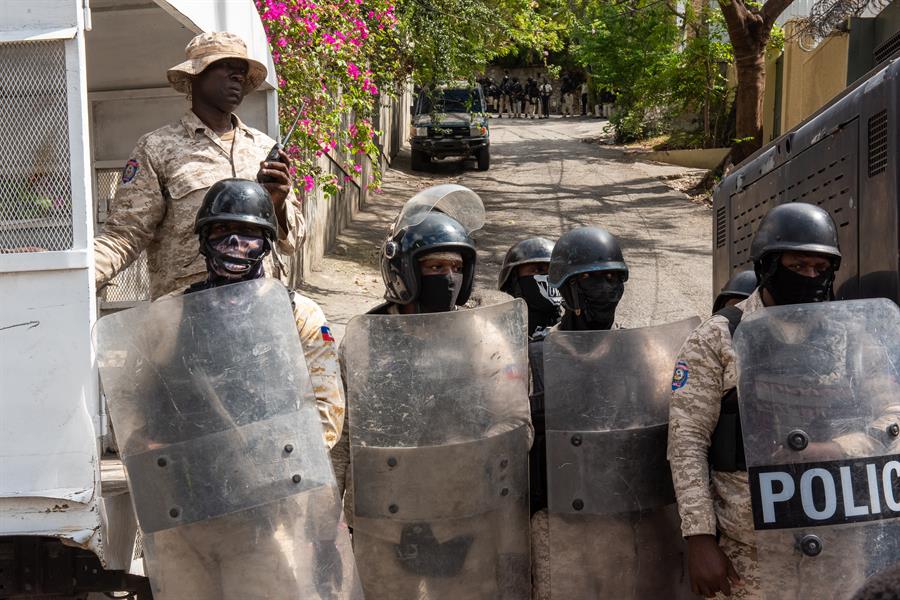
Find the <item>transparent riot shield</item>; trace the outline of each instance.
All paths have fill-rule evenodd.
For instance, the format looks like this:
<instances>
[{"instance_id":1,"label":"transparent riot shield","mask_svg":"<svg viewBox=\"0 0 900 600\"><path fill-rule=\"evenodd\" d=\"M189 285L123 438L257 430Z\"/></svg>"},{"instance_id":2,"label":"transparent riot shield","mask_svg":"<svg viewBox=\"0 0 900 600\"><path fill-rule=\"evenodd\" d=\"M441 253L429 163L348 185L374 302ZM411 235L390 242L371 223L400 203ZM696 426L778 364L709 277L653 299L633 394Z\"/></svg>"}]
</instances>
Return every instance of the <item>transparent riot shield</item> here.
<instances>
[{"instance_id":1,"label":"transparent riot shield","mask_svg":"<svg viewBox=\"0 0 900 600\"><path fill-rule=\"evenodd\" d=\"M758 548L759 577L768 598L850 598L868 576L900 560L900 348L900 310L889 300L861 300L767 308L746 317L737 328L734 344L739 372L738 396Z\"/></svg>"},{"instance_id":2,"label":"transparent riot shield","mask_svg":"<svg viewBox=\"0 0 900 600\"><path fill-rule=\"evenodd\" d=\"M353 544L367 600L484 598L522 600L530 598L528 463L530 419L527 388L525 304L520 300L501 305L446 313L396 316L366 315L354 318L348 325L343 346L347 378L352 468L355 491Z\"/></svg>"},{"instance_id":3,"label":"transparent riot shield","mask_svg":"<svg viewBox=\"0 0 900 600\"><path fill-rule=\"evenodd\" d=\"M136 513L144 538L144 556L157 600L279 598L361 598L361 591L315 401L287 290L276 280L263 279L160 300L99 319L94 332L99 368Z\"/></svg>"},{"instance_id":4,"label":"transparent riot shield","mask_svg":"<svg viewBox=\"0 0 900 600\"><path fill-rule=\"evenodd\" d=\"M666 453L668 412L672 370L680 345L700 322L696 317L674 323L637 329L602 331L554 331L544 341L545 404L551 574L550 581L553 598L693 598L685 567L685 552Z\"/></svg>"}]
</instances>

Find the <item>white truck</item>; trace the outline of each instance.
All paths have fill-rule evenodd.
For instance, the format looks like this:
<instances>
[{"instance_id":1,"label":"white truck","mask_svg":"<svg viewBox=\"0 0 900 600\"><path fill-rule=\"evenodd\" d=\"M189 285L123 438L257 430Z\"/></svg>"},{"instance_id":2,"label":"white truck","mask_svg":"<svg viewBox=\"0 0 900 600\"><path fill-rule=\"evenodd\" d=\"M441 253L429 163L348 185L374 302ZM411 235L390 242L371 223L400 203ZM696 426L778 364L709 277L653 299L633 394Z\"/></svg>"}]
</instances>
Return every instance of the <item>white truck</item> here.
<instances>
[{"instance_id":1,"label":"white truck","mask_svg":"<svg viewBox=\"0 0 900 600\"><path fill-rule=\"evenodd\" d=\"M184 60L184 45L200 31L229 30L245 38L251 56L269 66L269 79L260 90L247 97L239 110L242 120L276 137L278 128L275 72L260 19L251 0L89 0L0 0L0 209L0 598L86 599L108 597L102 593L127 592L126 597L146 599L151 595L135 553L136 525L128 489L110 435L91 342L92 327L100 311L117 310L148 299L146 260L139 260L96 297L91 239L101 226L130 152L139 136L179 117L188 105L166 82L165 69Z\"/></svg>"}]
</instances>

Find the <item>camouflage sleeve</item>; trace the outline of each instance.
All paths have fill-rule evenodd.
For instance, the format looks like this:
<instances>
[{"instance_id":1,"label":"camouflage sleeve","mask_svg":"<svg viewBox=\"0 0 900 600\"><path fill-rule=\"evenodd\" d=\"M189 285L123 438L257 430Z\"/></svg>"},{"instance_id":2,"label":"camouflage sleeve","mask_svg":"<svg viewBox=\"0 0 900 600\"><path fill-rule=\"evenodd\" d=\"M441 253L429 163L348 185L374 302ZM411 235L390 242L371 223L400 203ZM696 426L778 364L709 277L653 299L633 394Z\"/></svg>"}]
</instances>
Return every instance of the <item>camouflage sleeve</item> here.
<instances>
[{"instance_id":1,"label":"camouflage sleeve","mask_svg":"<svg viewBox=\"0 0 900 600\"><path fill-rule=\"evenodd\" d=\"M284 230L279 226L276 248L279 253L288 256L293 256L297 247L305 237L305 223L300 202L292 188L285 201L285 209L287 220Z\"/></svg>"},{"instance_id":2,"label":"camouflage sleeve","mask_svg":"<svg viewBox=\"0 0 900 600\"><path fill-rule=\"evenodd\" d=\"M697 328L685 342L678 354L673 378L669 420L668 458L670 463L684 537L716 533L716 519L709 481L708 451L712 434L718 421L722 391L724 370L719 349L722 345L721 332L709 319Z\"/></svg>"},{"instance_id":3,"label":"camouflage sleeve","mask_svg":"<svg viewBox=\"0 0 900 600\"><path fill-rule=\"evenodd\" d=\"M320 307L313 301L295 292L294 297L294 315L312 382L322 424L325 443L330 448L334 446L340 438L344 420L345 402L341 382L336 345L332 336L325 317Z\"/></svg>"},{"instance_id":4,"label":"camouflage sleeve","mask_svg":"<svg viewBox=\"0 0 900 600\"><path fill-rule=\"evenodd\" d=\"M107 283L119 272L131 264L149 244L166 213L166 203L152 158L147 150L147 136L140 139L124 169L102 233L94 239L95 266L95 282L98 288Z\"/></svg>"},{"instance_id":5,"label":"camouflage sleeve","mask_svg":"<svg viewBox=\"0 0 900 600\"><path fill-rule=\"evenodd\" d=\"M349 410L347 410L344 415L342 431L340 438L331 451L331 458L337 482L340 495L343 496L345 488L345 481L348 475L350 463L349 420ZM343 344L340 345L338 352L340 373L343 389L346 390L346 370Z\"/></svg>"}]
</instances>

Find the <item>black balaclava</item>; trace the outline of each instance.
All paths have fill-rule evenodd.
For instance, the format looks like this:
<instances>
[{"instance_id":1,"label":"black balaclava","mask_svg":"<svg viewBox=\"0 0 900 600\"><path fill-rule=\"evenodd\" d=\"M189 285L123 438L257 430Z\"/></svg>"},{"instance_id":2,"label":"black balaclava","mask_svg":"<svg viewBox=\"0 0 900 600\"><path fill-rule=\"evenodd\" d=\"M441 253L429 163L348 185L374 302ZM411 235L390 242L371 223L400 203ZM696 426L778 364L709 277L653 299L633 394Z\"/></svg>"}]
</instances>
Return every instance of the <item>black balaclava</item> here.
<instances>
[{"instance_id":1,"label":"black balaclava","mask_svg":"<svg viewBox=\"0 0 900 600\"><path fill-rule=\"evenodd\" d=\"M531 337L539 328L546 328L554 325L560 320L560 305L562 299L558 291L549 284L547 275L530 275L518 277L516 281L517 292L516 296L522 298L526 303L528 310L528 333Z\"/></svg>"},{"instance_id":2,"label":"black balaclava","mask_svg":"<svg viewBox=\"0 0 900 600\"><path fill-rule=\"evenodd\" d=\"M423 275L420 279L420 287L417 302L420 313L427 313L446 312L454 309L463 284L463 273L450 273L438 275Z\"/></svg>"},{"instance_id":3,"label":"black balaclava","mask_svg":"<svg viewBox=\"0 0 900 600\"><path fill-rule=\"evenodd\" d=\"M561 291L566 309L563 315L560 328L564 330L609 330L614 323L616 308L624 293L624 281L620 275L610 280L603 271L585 278L574 276L564 285Z\"/></svg>"},{"instance_id":4,"label":"black balaclava","mask_svg":"<svg viewBox=\"0 0 900 600\"><path fill-rule=\"evenodd\" d=\"M767 262L764 276L761 285L768 290L777 305L799 304L828 301L833 298L833 284L835 273L833 267L816 277L808 277L795 272L782 265L780 255L775 255Z\"/></svg>"},{"instance_id":5,"label":"black balaclava","mask_svg":"<svg viewBox=\"0 0 900 600\"><path fill-rule=\"evenodd\" d=\"M261 235L245 234L229 232L211 239L204 233L201 238L201 253L206 257L207 277L206 281L195 284L189 288L188 293L237 282L261 278L265 276L263 259L271 250L271 246L267 238Z\"/></svg>"}]
</instances>

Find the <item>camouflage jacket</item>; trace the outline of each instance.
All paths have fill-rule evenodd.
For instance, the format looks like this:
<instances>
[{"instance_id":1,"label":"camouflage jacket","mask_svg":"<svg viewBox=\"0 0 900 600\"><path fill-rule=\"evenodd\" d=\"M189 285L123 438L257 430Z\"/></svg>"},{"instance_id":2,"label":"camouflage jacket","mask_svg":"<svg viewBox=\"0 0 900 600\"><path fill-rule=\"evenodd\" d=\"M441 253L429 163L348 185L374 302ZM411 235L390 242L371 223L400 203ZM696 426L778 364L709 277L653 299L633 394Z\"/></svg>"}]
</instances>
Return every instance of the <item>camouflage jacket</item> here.
<instances>
[{"instance_id":1,"label":"camouflage jacket","mask_svg":"<svg viewBox=\"0 0 900 600\"><path fill-rule=\"evenodd\" d=\"M715 534L717 528L729 537L745 544L755 545L749 479L746 471L724 472L714 470L710 476L708 453L713 433L719 420L722 396L737 385L737 366L728 321L724 316L714 315L702 323L686 340L677 357L670 411L668 453L684 536ZM866 383L867 396L881 398L880 405L864 428L853 427L832 439L845 457L878 455L885 452L878 437L871 435L871 431L883 432L888 424L895 422L900 410L890 391L896 389L896 382L872 381ZM847 336L842 334L839 328L831 328L833 339L818 344L829 349L832 354L843 355L849 352ZM759 289L736 306L743 311L742 319L764 307ZM851 377L851 373L843 370L816 375L820 383L827 384L832 380Z\"/></svg>"},{"instance_id":2,"label":"camouflage jacket","mask_svg":"<svg viewBox=\"0 0 900 600\"><path fill-rule=\"evenodd\" d=\"M192 112L188 110L179 122L167 125L141 137L125 167L103 231L94 241L96 270L95 281L98 287L108 283L115 275L128 266L146 249L148 253L151 298L155 299L203 279L206 275L205 261L198 251L198 240L193 228L196 214L208 188L221 179L238 177L255 180L260 164L275 142L263 133L244 124L235 116L234 144L224 142ZM299 203L292 191L286 201L287 223L281 223L276 251L290 257L304 234L304 224ZM271 257L267 257L265 266L267 274L282 278Z\"/></svg>"},{"instance_id":3,"label":"camouflage jacket","mask_svg":"<svg viewBox=\"0 0 900 600\"><path fill-rule=\"evenodd\" d=\"M292 292L291 296L294 316L311 379L323 428L323 433L326 445L330 448L334 447L341 437L345 415L345 402L337 347L324 314L318 304L297 292Z\"/></svg>"},{"instance_id":4,"label":"camouflage jacket","mask_svg":"<svg viewBox=\"0 0 900 600\"><path fill-rule=\"evenodd\" d=\"M722 396L737 385L736 363L728 321L725 317L714 315L706 320L692 332L678 353L670 411L668 453L682 525L682 532L685 537L704 534L715 535L717 526L727 535L744 543L754 544L754 537L748 477L745 471L709 473L708 455L711 439L719 418ZM764 307L758 290L738 305L745 316Z\"/></svg>"}]
</instances>

